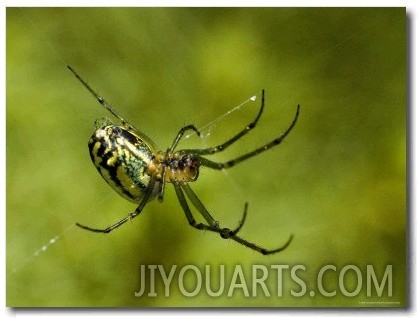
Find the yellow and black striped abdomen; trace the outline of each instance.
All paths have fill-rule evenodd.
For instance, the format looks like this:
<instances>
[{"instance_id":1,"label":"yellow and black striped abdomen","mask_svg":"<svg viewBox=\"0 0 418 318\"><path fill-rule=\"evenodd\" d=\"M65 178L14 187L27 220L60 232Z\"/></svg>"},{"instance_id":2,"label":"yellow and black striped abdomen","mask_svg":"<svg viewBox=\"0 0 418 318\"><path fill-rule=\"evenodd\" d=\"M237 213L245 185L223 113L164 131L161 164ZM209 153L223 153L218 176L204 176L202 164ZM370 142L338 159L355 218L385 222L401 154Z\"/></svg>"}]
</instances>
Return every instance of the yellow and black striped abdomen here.
<instances>
[{"instance_id":1,"label":"yellow and black striped abdomen","mask_svg":"<svg viewBox=\"0 0 418 318\"><path fill-rule=\"evenodd\" d=\"M116 126L111 124L103 126L97 128L90 139L88 144L91 158L98 171L110 186L120 195L124 198L134 202L139 203L143 197L145 191L148 187L150 180L150 176L146 173L148 165L153 157L153 145L148 144L144 139L131 131L121 126ZM109 122L104 123L109 124Z\"/></svg>"}]
</instances>

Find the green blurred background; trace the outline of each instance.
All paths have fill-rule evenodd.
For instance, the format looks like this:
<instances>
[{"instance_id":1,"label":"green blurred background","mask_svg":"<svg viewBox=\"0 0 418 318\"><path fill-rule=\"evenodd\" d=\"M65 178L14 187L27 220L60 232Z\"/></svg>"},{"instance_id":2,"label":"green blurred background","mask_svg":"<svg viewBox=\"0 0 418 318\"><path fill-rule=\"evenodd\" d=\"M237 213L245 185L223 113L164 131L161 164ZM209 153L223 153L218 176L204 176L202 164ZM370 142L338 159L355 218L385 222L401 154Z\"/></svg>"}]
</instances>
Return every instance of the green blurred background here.
<instances>
[{"instance_id":1,"label":"green blurred background","mask_svg":"<svg viewBox=\"0 0 418 318\"><path fill-rule=\"evenodd\" d=\"M345 9L237 8L107 8L7 8L7 149L7 306L314 306L405 306L407 302L406 263L406 14L404 8ZM132 222L106 236L84 231L74 226L75 222L102 228L122 218L137 207L122 199L103 181L90 161L87 145L96 118L108 115L65 67L68 62L127 119L152 138L163 150L170 144L179 128L190 123L203 127L264 88L266 92L266 108L257 128L233 147L213 158L219 161L233 158L271 140L285 130L292 120L297 104L301 104L300 121L282 145L225 172L203 170L193 188L221 225L235 227L240 219L245 200L249 202L249 215L240 235L267 248L279 247L292 232L296 237L287 250L279 254L264 256L214 234L197 231L189 226L171 186L167 187L163 204L154 201ZM209 297L204 289L195 297L186 297L179 292L177 281L179 269L190 263L204 271L205 265L211 265L214 291L220 283L215 274L223 264L226 270L225 292L219 297ZM270 270L267 282L271 298L258 288L256 297L248 297L238 288L230 298L226 296L236 264L242 265L249 290L252 296L252 265L289 265L289 270L283 272L283 297L277 297L277 270ZM205 147L226 140L250 122L258 111L259 102L248 104L220 121L209 136L200 140L195 137L181 143L181 147ZM169 297L164 297L164 286L157 271L157 297L134 297L140 287L140 265L163 265L166 271L177 265ZM393 296L387 298L387 286L381 297L366 295L366 265L373 265L380 282L386 265L393 265ZM345 265L355 265L362 271L362 291L356 297L345 297L338 288L338 275ZM328 271L324 277L324 289L337 292L335 297L322 297L317 288L317 273L324 265L335 265L338 271ZM292 297L290 290L299 292L301 287L291 279L290 268L301 264L307 269L296 273L308 286L303 297ZM357 282L353 270L344 277L347 290L354 291ZM195 282L189 270L186 288L192 292ZM57 241L42 252L42 246L58 236Z\"/></svg>"}]
</instances>

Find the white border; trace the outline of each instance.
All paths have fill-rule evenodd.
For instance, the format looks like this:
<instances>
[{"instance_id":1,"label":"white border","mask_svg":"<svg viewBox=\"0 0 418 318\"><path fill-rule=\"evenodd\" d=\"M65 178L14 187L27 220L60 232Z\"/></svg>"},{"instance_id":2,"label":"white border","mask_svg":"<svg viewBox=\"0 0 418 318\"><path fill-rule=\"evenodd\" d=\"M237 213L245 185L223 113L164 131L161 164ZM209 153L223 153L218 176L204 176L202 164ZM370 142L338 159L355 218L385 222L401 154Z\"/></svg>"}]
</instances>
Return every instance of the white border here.
<instances>
[{"instance_id":1,"label":"white border","mask_svg":"<svg viewBox=\"0 0 418 318\"><path fill-rule=\"evenodd\" d=\"M135 2L131 0L121 0L117 1L111 0L96 0L82 1L78 0L68 1L55 1L47 0L37 3L35 1L21 0L11 0L5 1L6 7L31 7L35 6L46 7L65 7L69 6L74 7L159 7L278 7L342 7L413 7L415 1L411 0L395 1L390 1L368 0L363 1L357 0L325 0L319 1L293 0L272 1L270 0L246 1L227 1L216 0L208 1L202 0L198 1L194 0L182 1L164 1L160 0Z\"/></svg>"},{"instance_id":2,"label":"white border","mask_svg":"<svg viewBox=\"0 0 418 318\"><path fill-rule=\"evenodd\" d=\"M22 0L5 1L5 7L61 6L79 6L83 7L106 6L150 6L154 7L163 6L202 6L243 6L248 7L275 6L294 7L299 6L322 7L330 6L357 7L406 7L409 21L408 37L408 77L408 99L410 108L408 114L412 117L407 119L410 126L409 135L409 156L408 160L410 172L408 188L409 192L409 220L413 223L409 225L411 244L409 250L410 264L409 273L410 285L409 294L410 307L406 310L371 310L367 314L391 317L396 316L415 316L416 306L416 280L415 275L417 267L415 249L417 236L414 231L417 227L416 220L414 216L416 188L414 186L417 176L416 170L413 166L413 159L417 158L418 140L416 125L418 112L414 110L416 104L415 93L418 89L416 82L416 64L414 60L416 53L417 32L416 27L416 15L417 1L383 1L359 0L341 1L333 0L312 2L297 0L275 2L262 0L254 1L221 1L217 0L207 1L163 1L157 0L138 3L124 0L114 1L105 0L97 1L56 1L46 0L36 5L34 1ZM23 317L28 315L32 317L59 316L74 317L78 318L96 316L116 317L121 316L132 316L159 317L173 315L180 316L201 315L206 316L210 315L240 317L254 314L254 310L247 311L239 310L234 313L230 310L204 311L151 311L142 311L124 310L70 311L45 310L39 311L16 311L5 308L5 213L3 213L3 226L0 226L1 251L0 255L0 272L2 284L0 290L0 311L4 311L3 317ZM3 29L0 36L0 52L4 67L0 68L1 74L0 96L3 96L1 106L5 105L5 19L6 11L4 6L0 8L0 24ZM301 311L280 311L280 317L336 316L350 316L352 312L331 310L323 311L316 310L310 311L305 310ZM0 173L3 179L0 199L5 209L5 107L2 108L3 114L0 118L0 139L3 143L0 152L1 164ZM256 310L257 314L277 316L278 311Z\"/></svg>"}]
</instances>

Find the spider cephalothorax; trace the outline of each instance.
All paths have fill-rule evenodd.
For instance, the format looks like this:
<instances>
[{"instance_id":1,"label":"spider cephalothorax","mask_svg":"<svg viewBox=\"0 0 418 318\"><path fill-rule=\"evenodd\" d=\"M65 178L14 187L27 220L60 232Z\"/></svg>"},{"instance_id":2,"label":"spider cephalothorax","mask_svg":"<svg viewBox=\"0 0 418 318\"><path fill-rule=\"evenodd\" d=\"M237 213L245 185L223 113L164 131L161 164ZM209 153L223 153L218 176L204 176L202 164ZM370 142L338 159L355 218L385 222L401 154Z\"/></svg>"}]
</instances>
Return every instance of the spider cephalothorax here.
<instances>
[{"instance_id":1,"label":"spider cephalothorax","mask_svg":"<svg viewBox=\"0 0 418 318\"><path fill-rule=\"evenodd\" d=\"M198 178L200 162L197 158L190 154L185 154L180 152L168 153L161 152L152 159L148 166L147 173L152 176L155 176L157 180L164 180L171 183L179 183L190 182L194 181Z\"/></svg>"}]
</instances>

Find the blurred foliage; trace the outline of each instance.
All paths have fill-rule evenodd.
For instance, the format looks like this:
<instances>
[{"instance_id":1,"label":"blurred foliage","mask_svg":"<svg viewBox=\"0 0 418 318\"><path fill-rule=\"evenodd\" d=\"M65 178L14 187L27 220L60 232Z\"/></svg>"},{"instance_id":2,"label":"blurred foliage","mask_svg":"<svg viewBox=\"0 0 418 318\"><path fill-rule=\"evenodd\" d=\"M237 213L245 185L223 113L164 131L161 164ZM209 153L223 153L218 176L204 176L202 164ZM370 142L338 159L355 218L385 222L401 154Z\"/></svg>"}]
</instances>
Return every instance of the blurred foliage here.
<instances>
[{"instance_id":1,"label":"blurred foliage","mask_svg":"<svg viewBox=\"0 0 418 318\"><path fill-rule=\"evenodd\" d=\"M407 262L406 209L406 16L404 8L106 8L7 8L7 95L6 99L7 213L7 306L278 306L405 306L407 302L406 266ZM169 184L163 203L151 202L137 219L106 236L84 231L74 226L75 222L97 227L114 223L136 208L111 191L90 162L87 145L96 117L109 116L65 67L68 62L128 120L153 139L163 150L170 144L179 128L190 123L202 127L260 91L266 88L266 108L257 128L228 151L214 157L219 161L233 158L278 136L291 122L297 104L301 104L301 117L295 128L282 145L225 172L203 170L193 188L221 225L233 227L238 224L245 201L249 201L249 215L240 235L267 248L281 246L292 232L296 237L287 250L276 255L264 256L212 234L190 228ZM189 263L204 271L206 264L211 266L215 291L220 265L225 265L226 291L219 297L209 297L204 289L194 298L180 294L177 282L179 270ZM252 296L252 265L290 265L283 273L283 296L277 297L277 270L269 270L268 287L272 297L266 297L259 286L256 297L246 297L239 288L228 298L227 291L235 267L240 264ZM209 137L199 140L195 137L181 143L185 147L214 145L230 137L250 122L258 110L259 102L250 103L219 121ZM173 264L178 266L169 297L165 297L161 277L156 273L157 297L134 297L140 286L140 265L163 265L167 273ZM380 281L387 264L393 266L393 295L366 297L366 265L372 265ZM355 265L362 271L363 287L356 297L346 297L338 288L338 276L345 265ZM317 289L317 273L324 265L334 265L338 271L324 274L324 289L338 291L334 297L321 296ZM301 297L293 297L289 290L300 291L300 286L291 279L290 270L298 264L306 267L296 273L307 283L307 293ZM346 288L352 292L356 286L356 277L352 271L346 275ZM189 270L186 290L193 291L193 272Z\"/></svg>"}]
</instances>

